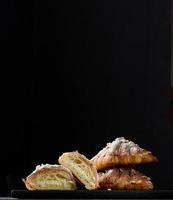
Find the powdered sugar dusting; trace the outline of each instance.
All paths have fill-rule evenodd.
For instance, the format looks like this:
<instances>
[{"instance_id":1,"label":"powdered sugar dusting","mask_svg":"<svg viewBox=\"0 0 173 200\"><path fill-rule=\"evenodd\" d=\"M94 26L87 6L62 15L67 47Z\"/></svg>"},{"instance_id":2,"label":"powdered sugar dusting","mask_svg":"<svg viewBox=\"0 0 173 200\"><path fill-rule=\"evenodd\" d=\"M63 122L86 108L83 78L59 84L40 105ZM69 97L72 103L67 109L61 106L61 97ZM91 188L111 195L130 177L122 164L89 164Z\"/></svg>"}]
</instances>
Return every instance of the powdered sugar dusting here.
<instances>
[{"instance_id":1,"label":"powdered sugar dusting","mask_svg":"<svg viewBox=\"0 0 173 200\"><path fill-rule=\"evenodd\" d=\"M37 165L35 169L28 177L32 175L42 169L47 168L56 168L57 169L58 168L66 171L72 176L71 172L69 171L71 170L69 170L63 166L62 165L54 164L40 164L42 165Z\"/></svg>"},{"instance_id":2,"label":"powdered sugar dusting","mask_svg":"<svg viewBox=\"0 0 173 200\"><path fill-rule=\"evenodd\" d=\"M116 138L112 143L107 143L107 146L100 151L97 155L98 156L103 156L108 153L110 154L117 155L123 155L132 154L132 155L138 152L140 152L144 150L138 146L138 145L133 142L128 140L123 137L118 137L120 138Z\"/></svg>"}]
</instances>

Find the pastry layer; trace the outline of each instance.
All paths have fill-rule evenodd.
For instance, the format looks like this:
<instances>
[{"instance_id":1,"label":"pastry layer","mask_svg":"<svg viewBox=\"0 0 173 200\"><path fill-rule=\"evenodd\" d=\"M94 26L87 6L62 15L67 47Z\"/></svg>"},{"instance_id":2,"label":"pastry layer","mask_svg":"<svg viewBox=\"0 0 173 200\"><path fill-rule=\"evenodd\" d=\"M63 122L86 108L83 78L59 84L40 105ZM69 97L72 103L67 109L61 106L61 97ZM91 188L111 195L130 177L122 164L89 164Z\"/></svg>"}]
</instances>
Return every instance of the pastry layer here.
<instances>
[{"instance_id":1,"label":"pastry layer","mask_svg":"<svg viewBox=\"0 0 173 200\"><path fill-rule=\"evenodd\" d=\"M113 168L115 169L110 169L105 172L100 172L99 175L99 181L100 189L123 189L136 190L140 189L147 190L153 189L153 185L149 177L148 177L144 175L138 171L131 168Z\"/></svg>"},{"instance_id":2,"label":"pastry layer","mask_svg":"<svg viewBox=\"0 0 173 200\"><path fill-rule=\"evenodd\" d=\"M102 170L115 167L118 166L123 166L140 164L145 163L155 162L159 161L157 159L150 151L143 149L133 142L125 139L124 137L122 137L115 139L112 143L108 143L106 147L101 150L98 154L94 156L91 160L94 164L95 165L97 170Z\"/></svg>"},{"instance_id":3,"label":"pastry layer","mask_svg":"<svg viewBox=\"0 0 173 200\"><path fill-rule=\"evenodd\" d=\"M59 158L59 163L64 166L68 168L75 176L81 183L85 185L86 189L93 190L91 189L95 189L98 187L97 172L95 167L90 160L88 160L85 156L80 154L78 151L73 151L75 152L67 152L62 154Z\"/></svg>"},{"instance_id":4,"label":"pastry layer","mask_svg":"<svg viewBox=\"0 0 173 200\"><path fill-rule=\"evenodd\" d=\"M72 174L68 169L63 166L59 165L53 165L45 164L47 165L41 164L43 165L38 165L34 171L27 177L26 176L26 180L23 179L27 189L30 190L73 190L77 189L75 180Z\"/></svg>"}]
</instances>

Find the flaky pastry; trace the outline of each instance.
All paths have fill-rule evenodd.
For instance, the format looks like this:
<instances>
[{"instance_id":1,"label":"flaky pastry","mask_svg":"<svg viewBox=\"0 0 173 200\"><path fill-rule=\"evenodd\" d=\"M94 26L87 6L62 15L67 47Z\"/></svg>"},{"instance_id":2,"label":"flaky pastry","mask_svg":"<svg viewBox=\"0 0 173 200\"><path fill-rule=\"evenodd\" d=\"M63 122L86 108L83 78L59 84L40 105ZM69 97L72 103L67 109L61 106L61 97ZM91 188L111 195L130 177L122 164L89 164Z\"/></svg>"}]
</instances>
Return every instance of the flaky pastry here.
<instances>
[{"instance_id":1,"label":"flaky pastry","mask_svg":"<svg viewBox=\"0 0 173 200\"><path fill-rule=\"evenodd\" d=\"M99 175L99 181L100 189L119 189L136 190L140 189L144 190L148 190L153 189L153 185L149 177L148 177L144 175L138 171L131 168L113 168L115 169L110 169L105 172L100 172Z\"/></svg>"},{"instance_id":2,"label":"flaky pastry","mask_svg":"<svg viewBox=\"0 0 173 200\"><path fill-rule=\"evenodd\" d=\"M27 175L26 180L23 179L27 189L30 190L73 190L77 189L76 183L74 178L72 174L68 169L63 166L59 165L41 164L43 165L38 165L34 171L28 176Z\"/></svg>"},{"instance_id":3,"label":"flaky pastry","mask_svg":"<svg viewBox=\"0 0 173 200\"><path fill-rule=\"evenodd\" d=\"M122 137L115 139L112 143L108 143L106 147L101 150L98 154L94 156L91 160L94 164L95 165L97 170L102 170L118 166L123 166L140 164L145 163L155 162L158 161L157 159L150 151L143 149L133 142L125 139L124 137Z\"/></svg>"},{"instance_id":4,"label":"flaky pastry","mask_svg":"<svg viewBox=\"0 0 173 200\"><path fill-rule=\"evenodd\" d=\"M81 154L77 151L73 151L75 152L68 152L64 153L60 156L58 160L60 164L68 168L73 174L81 183L85 185L86 189L90 190L98 188L98 185L97 172L95 167L90 160L88 160L85 156Z\"/></svg>"}]
</instances>

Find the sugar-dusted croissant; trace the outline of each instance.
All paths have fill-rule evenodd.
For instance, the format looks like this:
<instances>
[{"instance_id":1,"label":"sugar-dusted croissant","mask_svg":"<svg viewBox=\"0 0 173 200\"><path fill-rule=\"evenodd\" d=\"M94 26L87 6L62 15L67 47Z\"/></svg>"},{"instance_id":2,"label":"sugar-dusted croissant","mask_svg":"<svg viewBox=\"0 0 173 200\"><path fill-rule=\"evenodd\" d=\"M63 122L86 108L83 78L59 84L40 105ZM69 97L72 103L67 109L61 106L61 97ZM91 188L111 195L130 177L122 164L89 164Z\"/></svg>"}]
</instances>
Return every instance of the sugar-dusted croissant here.
<instances>
[{"instance_id":1,"label":"sugar-dusted croissant","mask_svg":"<svg viewBox=\"0 0 173 200\"><path fill-rule=\"evenodd\" d=\"M63 166L59 165L41 164L43 165L38 165L34 171L28 176L27 175L26 180L23 179L27 189L30 190L73 190L77 189L76 183L74 178L72 174L68 169Z\"/></svg>"},{"instance_id":2,"label":"sugar-dusted croissant","mask_svg":"<svg viewBox=\"0 0 173 200\"><path fill-rule=\"evenodd\" d=\"M110 168L117 166L132 165L144 163L155 162L157 161L157 159L151 152L141 148L136 144L134 142L127 140L123 137L122 137L115 139L112 143L108 143L106 147L102 150L95 156L90 160L95 164L97 170L102 170Z\"/></svg>"},{"instance_id":3,"label":"sugar-dusted croissant","mask_svg":"<svg viewBox=\"0 0 173 200\"><path fill-rule=\"evenodd\" d=\"M100 172L99 175L99 181L100 189L120 189L135 190L142 189L146 190L153 189L153 185L151 181L150 182L150 178L144 175L138 171L131 168L113 168L115 169L110 169L105 172Z\"/></svg>"},{"instance_id":4,"label":"sugar-dusted croissant","mask_svg":"<svg viewBox=\"0 0 173 200\"><path fill-rule=\"evenodd\" d=\"M98 175L95 167L90 160L88 160L85 156L80 154L78 151L73 151L75 152L67 152L62 154L58 159L60 164L68 168L75 176L81 183L85 185L86 189L90 190L98 188Z\"/></svg>"}]
</instances>

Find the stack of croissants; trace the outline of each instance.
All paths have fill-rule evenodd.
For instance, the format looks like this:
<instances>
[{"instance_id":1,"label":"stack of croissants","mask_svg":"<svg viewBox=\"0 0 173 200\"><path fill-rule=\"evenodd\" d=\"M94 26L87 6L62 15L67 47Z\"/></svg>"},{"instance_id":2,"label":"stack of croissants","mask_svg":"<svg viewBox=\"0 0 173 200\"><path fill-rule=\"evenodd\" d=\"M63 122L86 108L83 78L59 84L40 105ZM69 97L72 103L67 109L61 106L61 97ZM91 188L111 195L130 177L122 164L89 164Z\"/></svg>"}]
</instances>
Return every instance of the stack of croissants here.
<instances>
[{"instance_id":1,"label":"stack of croissants","mask_svg":"<svg viewBox=\"0 0 173 200\"><path fill-rule=\"evenodd\" d=\"M158 160L150 151L143 149L133 142L128 140L123 137L120 137L115 139L112 143L109 143L91 159L88 159L77 151L63 153L58 159L59 164L44 164L36 166L36 168L26 179L22 179L25 185L28 190L76 190L78 187L77 181L78 182L85 186L86 189L91 190L99 189L108 190L117 190L121 189L130 190L149 190L153 189L153 184L149 178L137 170L132 168L132 166L145 163L157 162Z\"/></svg>"}]
</instances>

